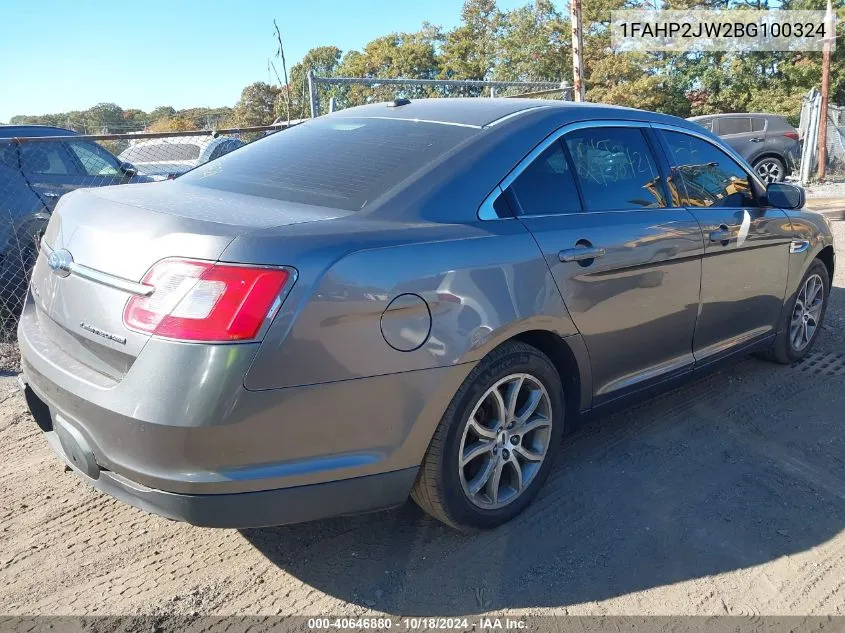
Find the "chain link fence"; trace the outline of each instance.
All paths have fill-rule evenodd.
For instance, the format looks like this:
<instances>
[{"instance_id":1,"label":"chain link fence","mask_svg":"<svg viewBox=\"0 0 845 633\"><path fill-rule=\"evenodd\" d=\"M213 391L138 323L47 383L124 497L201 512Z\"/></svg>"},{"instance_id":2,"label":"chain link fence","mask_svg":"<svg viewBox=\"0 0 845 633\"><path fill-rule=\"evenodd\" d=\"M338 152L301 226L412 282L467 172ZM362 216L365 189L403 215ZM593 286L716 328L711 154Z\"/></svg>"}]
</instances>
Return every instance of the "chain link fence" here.
<instances>
[{"instance_id":1,"label":"chain link fence","mask_svg":"<svg viewBox=\"0 0 845 633\"><path fill-rule=\"evenodd\" d=\"M59 128L28 126L0 126L0 344L8 344L16 340L16 326L27 292L29 276L38 254L40 241L52 211L63 194L79 188L138 184L172 179L197 166L216 159L252 141L285 128L286 122L270 126L185 132L81 135Z\"/></svg>"},{"instance_id":2,"label":"chain link fence","mask_svg":"<svg viewBox=\"0 0 845 633\"><path fill-rule=\"evenodd\" d=\"M321 76L309 71L306 84L309 115L313 117L332 111L370 103L388 101L398 98L418 99L427 98L452 97L483 98L488 97L557 99L571 101L574 97L573 87L567 81L508 81L354 77Z\"/></svg>"},{"instance_id":3,"label":"chain link fence","mask_svg":"<svg viewBox=\"0 0 845 633\"><path fill-rule=\"evenodd\" d=\"M802 184L807 185L816 179L819 158L818 150L819 127L821 115L821 94L813 88L803 99L799 127L803 133L800 178ZM845 178L845 106L828 104L827 112L826 149L826 180L844 182Z\"/></svg>"}]
</instances>

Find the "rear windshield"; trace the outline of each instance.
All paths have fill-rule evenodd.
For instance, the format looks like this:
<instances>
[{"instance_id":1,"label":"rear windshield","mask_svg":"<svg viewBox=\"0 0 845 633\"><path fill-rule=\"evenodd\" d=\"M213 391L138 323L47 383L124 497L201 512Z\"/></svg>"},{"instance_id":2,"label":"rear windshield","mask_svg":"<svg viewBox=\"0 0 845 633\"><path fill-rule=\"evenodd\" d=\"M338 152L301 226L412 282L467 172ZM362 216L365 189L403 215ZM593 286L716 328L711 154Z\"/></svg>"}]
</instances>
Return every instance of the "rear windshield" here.
<instances>
[{"instance_id":1,"label":"rear windshield","mask_svg":"<svg viewBox=\"0 0 845 633\"><path fill-rule=\"evenodd\" d=\"M453 149L478 131L472 128L424 122L403 120L329 117L312 121L271 135L186 174L179 179L187 183L292 202L350 210L359 210L429 163Z\"/></svg>"},{"instance_id":2,"label":"rear windshield","mask_svg":"<svg viewBox=\"0 0 845 633\"><path fill-rule=\"evenodd\" d=\"M136 162L140 163L149 162L158 162L192 160L199 158L200 148L198 145L183 143L171 143L166 142L161 143L138 145L130 147L121 154L121 159L130 162Z\"/></svg>"}]
</instances>

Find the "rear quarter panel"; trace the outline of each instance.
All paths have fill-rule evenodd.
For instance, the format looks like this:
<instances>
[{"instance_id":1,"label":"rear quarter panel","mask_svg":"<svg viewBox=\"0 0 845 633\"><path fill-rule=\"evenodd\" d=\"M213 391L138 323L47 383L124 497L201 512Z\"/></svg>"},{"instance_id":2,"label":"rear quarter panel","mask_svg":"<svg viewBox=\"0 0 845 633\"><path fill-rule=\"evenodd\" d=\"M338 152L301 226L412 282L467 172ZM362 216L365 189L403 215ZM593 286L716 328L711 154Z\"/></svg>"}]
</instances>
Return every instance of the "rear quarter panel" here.
<instances>
[{"instance_id":1,"label":"rear quarter panel","mask_svg":"<svg viewBox=\"0 0 845 633\"><path fill-rule=\"evenodd\" d=\"M576 333L548 268L533 238L516 219L469 225L419 225L349 236L347 250L331 260L318 246L318 239L296 241L304 251L292 260L297 262L299 279L271 327L245 379L245 386L253 391L322 383L447 366L477 361L500 342L529 329L547 329L565 337ZM430 331L421 346L411 351L400 351L389 345L382 333L382 318L387 307L397 296L411 294L424 300L430 315ZM408 310L408 328L417 327L420 313ZM242 245L247 251L260 252L260 247Z\"/></svg>"}]
</instances>

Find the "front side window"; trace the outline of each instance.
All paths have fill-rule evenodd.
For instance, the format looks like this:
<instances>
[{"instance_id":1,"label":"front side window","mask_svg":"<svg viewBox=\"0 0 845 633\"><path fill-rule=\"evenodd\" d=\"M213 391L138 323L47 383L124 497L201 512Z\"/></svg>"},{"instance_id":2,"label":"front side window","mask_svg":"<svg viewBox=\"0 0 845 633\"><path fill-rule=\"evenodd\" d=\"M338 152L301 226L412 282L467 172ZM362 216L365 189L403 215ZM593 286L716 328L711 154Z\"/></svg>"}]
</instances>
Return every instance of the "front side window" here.
<instances>
[{"instance_id":1,"label":"front side window","mask_svg":"<svg viewBox=\"0 0 845 633\"><path fill-rule=\"evenodd\" d=\"M555 142L543 152L516 178L510 188L518 203L522 215L543 215L573 213L581 210L576 185L562 146L559 141Z\"/></svg>"},{"instance_id":2,"label":"front side window","mask_svg":"<svg viewBox=\"0 0 845 633\"><path fill-rule=\"evenodd\" d=\"M682 200L683 206L700 207L744 207L757 206L756 199L748 173L735 161L724 152L711 143L684 133L664 131L663 135L667 143L671 158L675 166L673 170L681 181L686 192L686 197Z\"/></svg>"},{"instance_id":3,"label":"front side window","mask_svg":"<svg viewBox=\"0 0 845 633\"><path fill-rule=\"evenodd\" d=\"M590 128L569 133L564 137L582 194L585 211L607 211L662 207L666 206L663 184L648 142L640 129L629 127Z\"/></svg>"},{"instance_id":4,"label":"front side window","mask_svg":"<svg viewBox=\"0 0 845 633\"><path fill-rule=\"evenodd\" d=\"M71 142L67 144L73 153L79 160L86 174L92 176L114 176L119 174L117 162L118 161L93 144L85 142Z\"/></svg>"}]
</instances>

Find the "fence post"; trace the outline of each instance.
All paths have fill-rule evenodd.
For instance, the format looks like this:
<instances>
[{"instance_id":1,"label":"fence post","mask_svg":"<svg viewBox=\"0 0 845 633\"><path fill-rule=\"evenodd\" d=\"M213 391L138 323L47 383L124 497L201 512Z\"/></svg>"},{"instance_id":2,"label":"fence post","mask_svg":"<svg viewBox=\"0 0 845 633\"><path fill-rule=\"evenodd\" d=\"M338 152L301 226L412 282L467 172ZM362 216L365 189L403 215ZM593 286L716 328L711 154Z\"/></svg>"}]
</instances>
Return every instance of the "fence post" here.
<instances>
[{"instance_id":1,"label":"fence post","mask_svg":"<svg viewBox=\"0 0 845 633\"><path fill-rule=\"evenodd\" d=\"M336 98L334 97L330 97L329 100L329 112L331 113L335 112L336 108Z\"/></svg>"},{"instance_id":2,"label":"fence post","mask_svg":"<svg viewBox=\"0 0 845 633\"><path fill-rule=\"evenodd\" d=\"M810 183L812 170L815 165L817 156L819 124L820 107L821 95L815 88L811 88L807 97L808 113L807 122L807 126L804 132L800 170L800 180L802 185L806 185Z\"/></svg>"},{"instance_id":3,"label":"fence post","mask_svg":"<svg viewBox=\"0 0 845 633\"><path fill-rule=\"evenodd\" d=\"M309 94L311 118L316 118L319 114L319 106L317 90L313 69L309 69L307 74Z\"/></svg>"}]
</instances>

